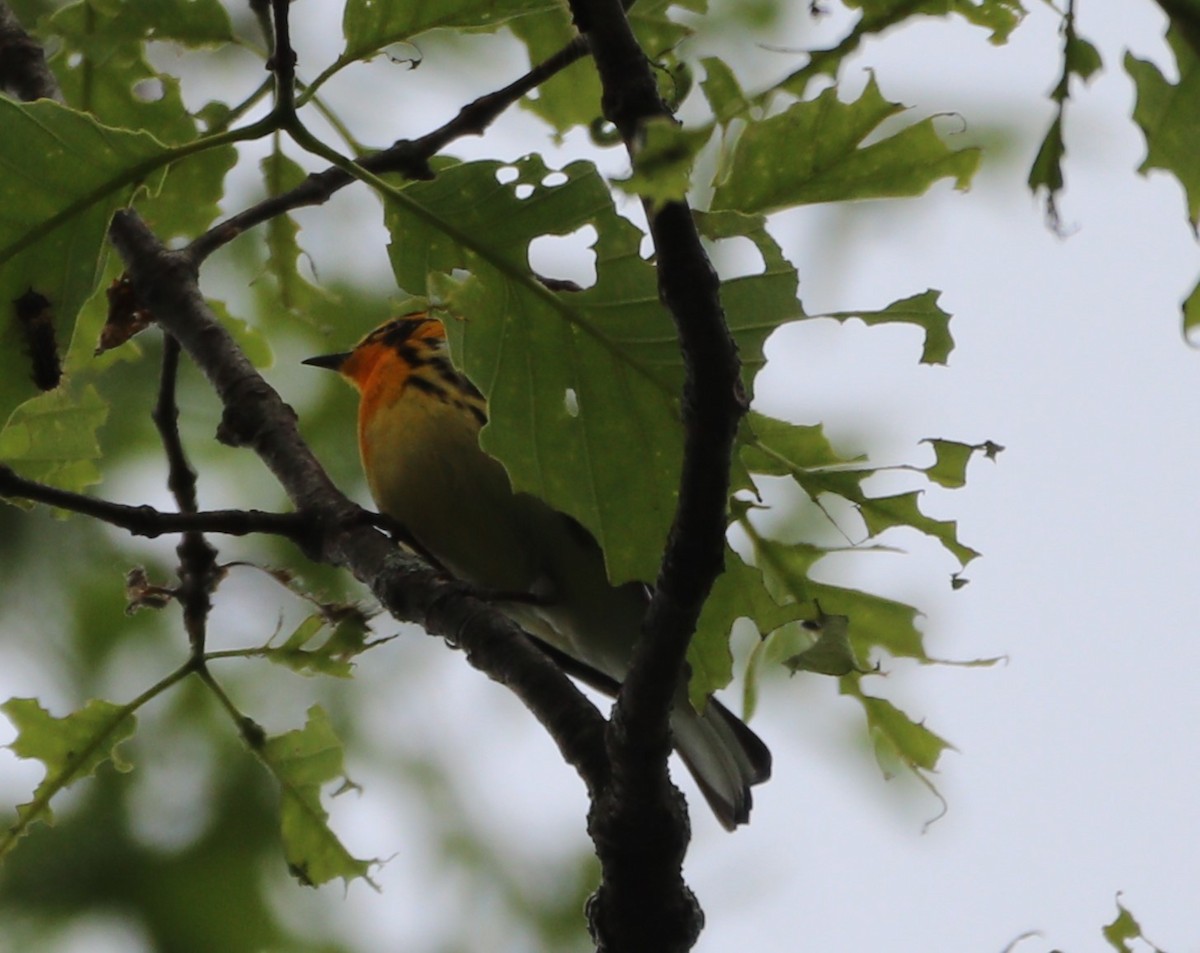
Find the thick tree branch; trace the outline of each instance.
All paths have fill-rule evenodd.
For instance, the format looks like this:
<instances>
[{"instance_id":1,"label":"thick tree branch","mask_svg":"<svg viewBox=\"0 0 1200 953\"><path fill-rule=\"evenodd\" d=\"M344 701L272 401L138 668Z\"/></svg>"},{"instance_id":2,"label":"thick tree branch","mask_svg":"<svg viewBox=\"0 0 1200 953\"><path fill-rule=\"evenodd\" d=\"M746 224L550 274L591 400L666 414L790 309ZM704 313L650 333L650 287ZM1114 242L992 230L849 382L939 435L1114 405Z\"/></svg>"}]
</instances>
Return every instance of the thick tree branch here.
<instances>
[{"instance_id":1,"label":"thick tree branch","mask_svg":"<svg viewBox=\"0 0 1200 953\"><path fill-rule=\"evenodd\" d=\"M139 301L178 342L207 377L225 407L218 435L226 443L251 447L273 473L301 515L314 529L309 556L344 568L369 587L386 610L399 620L422 623L428 632L463 648L470 663L511 688L544 724L567 761L578 771L591 792L607 787L608 774L603 745L604 718L517 626L461 584L434 570L416 556L402 551L374 529L365 513L336 488L299 434L295 413L252 367L231 337L210 313L198 288L195 262L186 251L167 251L132 210L116 214L109 235L123 259Z\"/></svg>"},{"instance_id":2,"label":"thick tree branch","mask_svg":"<svg viewBox=\"0 0 1200 953\"><path fill-rule=\"evenodd\" d=\"M587 54L589 48L585 38L578 37L508 86L485 95L462 107L455 117L438 128L414 140L399 140L387 149L358 160L358 165L374 174L397 173L414 180L433 178L428 161L456 139L469 135L481 135L507 108L551 77ZM218 249L243 233L273 218L298 208L324 204L337 192L355 180L349 173L335 166L321 172L310 174L301 184L283 194L266 199L220 223L192 242L188 249L198 264Z\"/></svg>"},{"instance_id":3,"label":"thick tree branch","mask_svg":"<svg viewBox=\"0 0 1200 953\"><path fill-rule=\"evenodd\" d=\"M0 2L0 90L9 91L25 102L44 98L62 102L63 98L57 79L47 65L43 47L25 31L7 3Z\"/></svg>"},{"instance_id":4,"label":"thick tree branch","mask_svg":"<svg viewBox=\"0 0 1200 953\"><path fill-rule=\"evenodd\" d=\"M660 297L676 323L685 367L682 407L685 442L679 501L653 595L630 671L618 698L608 735L613 776L612 797L593 810L592 829L606 874L591 908L591 927L602 949L684 951L693 945L702 926L703 917L680 872L688 838L687 819L666 776L670 713L685 666L685 655L707 594L723 567L730 464L734 436L745 407L736 348L725 323L716 274L705 253L686 201L645 206L655 248ZM671 114L659 96L651 69L629 25L619 0L570 0L575 22L587 33L602 85L604 115L619 130L632 156L637 152L646 120Z\"/></svg>"}]
</instances>

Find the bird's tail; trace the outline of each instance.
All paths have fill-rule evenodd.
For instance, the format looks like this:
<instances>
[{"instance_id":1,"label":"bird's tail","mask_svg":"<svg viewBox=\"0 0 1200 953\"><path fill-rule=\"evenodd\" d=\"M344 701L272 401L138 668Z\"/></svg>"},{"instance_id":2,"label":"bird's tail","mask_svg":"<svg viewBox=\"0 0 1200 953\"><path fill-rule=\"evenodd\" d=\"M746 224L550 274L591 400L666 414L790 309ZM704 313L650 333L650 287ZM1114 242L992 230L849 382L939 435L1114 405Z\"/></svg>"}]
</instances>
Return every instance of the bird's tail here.
<instances>
[{"instance_id":1,"label":"bird's tail","mask_svg":"<svg viewBox=\"0 0 1200 953\"><path fill-rule=\"evenodd\" d=\"M752 802L751 787L770 778L772 758L768 747L750 728L716 700L710 698L703 712L697 712L688 702L677 703L673 711L671 725L677 750L720 823L728 830L748 821Z\"/></svg>"}]
</instances>

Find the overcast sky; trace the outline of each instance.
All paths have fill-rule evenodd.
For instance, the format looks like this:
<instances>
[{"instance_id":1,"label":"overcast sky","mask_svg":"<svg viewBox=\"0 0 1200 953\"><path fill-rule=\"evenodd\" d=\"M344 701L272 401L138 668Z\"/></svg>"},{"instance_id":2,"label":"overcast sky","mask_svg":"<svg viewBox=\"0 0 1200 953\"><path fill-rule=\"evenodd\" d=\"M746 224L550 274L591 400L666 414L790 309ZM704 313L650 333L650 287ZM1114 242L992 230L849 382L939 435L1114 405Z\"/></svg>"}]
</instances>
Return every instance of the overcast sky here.
<instances>
[{"instance_id":1,"label":"overcast sky","mask_svg":"<svg viewBox=\"0 0 1200 953\"><path fill-rule=\"evenodd\" d=\"M890 675L867 682L954 743L935 780L949 806L944 818L938 801L908 779L884 781L862 739L861 710L828 679L804 675L770 684L755 726L775 751L775 778L757 791L753 824L730 835L699 811L687 873L709 916L698 950L786 953L801 949L901 953L998 953L1025 931L1041 931L1017 947L1025 953L1100 951L1118 891L1155 943L1172 953L1200 948L1200 812L1200 730L1197 554L1200 525L1193 476L1200 447L1191 419L1200 389L1200 356L1180 337L1178 305L1196 279L1198 260L1179 185L1164 175L1137 176L1145 145L1130 118L1134 91L1120 64L1126 49L1165 64L1161 18L1149 0L1122 4L1079 4L1079 31L1098 45L1107 69L1073 100L1067 123L1068 189L1060 204L1068 237L1053 235L1023 179L1052 112L1045 98L1059 70L1056 17L1037 1L1007 47L993 49L982 31L931 20L871 45L843 70L849 90L873 67L885 96L929 113L962 114L972 142L997 126L1018 131L1011 153L990 156L966 195L941 184L924 199L792 212L773 227L799 269L808 312L880 307L930 287L941 288L957 345L948 368L919 367L920 332L818 321L787 328L773 339L757 391L762 410L803 423L823 421L837 448L887 464L931 462L925 437L1002 443L999 461L973 461L964 490L926 493L927 511L959 522L961 540L984 554L964 572L971 584L952 593L953 557L915 533L885 538L909 553L866 555L824 563L817 574L920 606L931 654L945 659L1006 658L989 669L883 662ZM523 846L582 840L584 792L528 714L431 639L396 647L399 664L429 667L428 696L393 700L378 712L380 732L437 733L464 751L462 787L479 792L479 815ZM369 792L336 814L360 854L398 856L381 872L382 896L356 884L341 907L346 920L364 924L363 950L434 949L445 918L462 914L460 898L421 881L423 857L402 811ZM319 208L302 236L327 274L345 268L374 279L387 274L382 249L363 255L320 245ZM535 148L521 136L537 126L514 120L483 142L464 141L456 154L518 156ZM433 116L495 86L495 61L465 68ZM378 221L371 199L339 197L345 218ZM762 78L784 74L796 59L761 52ZM380 131L380 142L431 128L430 116L404 114L412 129ZM807 26L770 38L780 48L812 43ZM876 493L920 486L909 474L875 484ZM354 114L355 85L346 83L344 109ZM953 134L963 122L951 114L939 128Z\"/></svg>"}]
</instances>

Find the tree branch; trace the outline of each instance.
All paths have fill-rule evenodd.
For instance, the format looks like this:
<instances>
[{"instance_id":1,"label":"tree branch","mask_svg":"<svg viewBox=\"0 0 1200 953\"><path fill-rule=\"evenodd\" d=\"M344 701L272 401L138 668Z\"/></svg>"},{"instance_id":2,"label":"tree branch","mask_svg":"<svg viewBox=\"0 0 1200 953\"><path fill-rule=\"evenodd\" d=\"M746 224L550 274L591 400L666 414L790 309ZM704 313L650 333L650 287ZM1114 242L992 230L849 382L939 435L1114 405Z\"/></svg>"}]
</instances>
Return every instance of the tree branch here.
<instances>
[{"instance_id":1,"label":"tree branch","mask_svg":"<svg viewBox=\"0 0 1200 953\"><path fill-rule=\"evenodd\" d=\"M57 79L47 65L43 47L27 33L5 2L0 2L0 90L8 90L25 102L44 98L62 102L63 98Z\"/></svg>"},{"instance_id":2,"label":"tree branch","mask_svg":"<svg viewBox=\"0 0 1200 953\"><path fill-rule=\"evenodd\" d=\"M177 597L183 611L184 623L195 658L202 658L205 647L207 619L211 609L211 595L220 579L216 564L217 551L198 529L186 530L176 549L180 562L178 573L180 585ZM187 458L178 429L178 410L176 400L176 388L180 348L178 341L168 334L164 336L164 341L158 398L152 416L160 435L169 465L168 486L175 498L181 513L192 514L197 513L196 475Z\"/></svg>"},{"instance_id":3,"label":"tree branch","mask_svg":"<svg viewBox=\"0 0 1200 953\"><path fill-rule=\"evenodd\" d=\"M660 297L676 323L685 369L682 408L685 441L679 500L655 588L629 672L618 698L608 734L613 781L611 797L594 808L591 826L606 876L589 909L593 933L602 948L625 951L686 951L696 942L704 918L680 871L689 835L686 815L666 773L670 713L685 667L685 656L705 599L723 567L730 464L737 425L746 408L736 348L727 328L719 295L719 280L704 251L687 202L644 204L655 248ZM570 0L576 23L587 32L602 85L604 114L620 132L632 157L639 147L643 125L648 119L671 115L660 97L646 57L632 32L619 0Z\"/></svg>"},{"instance_id":4,"label":"tree branch","mask_svg":"<svg viewBox=\"0 0 1200 953\"><path fill-rule=\"evenodd\" d=\"M196 263L187 251L168 251L132 210L115 214L109 235L124 262L138 298L204 373L225 407L217 439L254 450L279 482L304 520L314 529L308 556L346 569L367 586L387 611L400 620L421 623L427 631L463 649L470 663L513 690L549 731L565 760L578 771L591 792L607 787L608 776L603 737L605 721L597 710L517 626L471 592L466 585L443 575L412 554L399 549L371 526L366 514L336 488L299 434L295 413L257 372L206 306L197 284Z\"/></svg>"},{"instance_id":5,"label":"tree branch","mask_svg":"<svg viewBox=\"0 0 1200 953\"><path fill-rule=\"evenodd\" d=\"M414 180L426 180L434 177L428 161L453 141L467 135L481 135L507 108L551 77L586 55L588 51L587 38L577 37L557 52L509 85L485 95L462 107L455 117L438 128L414 140L400 140L385 150L357 160L359 167L376 174L397 173ZM218 224L192 242L189 251L198 265L216 250L257 225L298 208L324 204L337 192L355 180L349 173L335 166L310 175L301 184L283 194L266 199Z\"/></svg>"},{"instance_id":6,"label":"tree branch","mask_svg":"<svg viewBox=\"0 0 1200 953\"><path fill-rule=\"evenodd\" d=\"M0 463L0 497L26 500L91 517L125 530L135 536L154 538L162 535L192 532L205 532L236 536L260 533L283 536L305 548L313 531L312 522L301 514L274 513L256 510L223 510L176 513L163 512L147 505L129 506L70 492L21 477L8 467Z\"/></svg>"}]
</instances>

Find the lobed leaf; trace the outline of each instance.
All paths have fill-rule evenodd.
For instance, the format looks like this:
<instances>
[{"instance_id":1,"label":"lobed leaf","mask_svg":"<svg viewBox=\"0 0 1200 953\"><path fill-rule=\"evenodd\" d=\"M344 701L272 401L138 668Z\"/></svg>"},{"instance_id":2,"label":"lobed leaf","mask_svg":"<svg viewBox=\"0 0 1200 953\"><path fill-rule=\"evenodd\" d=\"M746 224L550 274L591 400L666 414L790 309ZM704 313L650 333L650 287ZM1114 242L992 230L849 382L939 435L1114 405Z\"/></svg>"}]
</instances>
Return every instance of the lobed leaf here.
<instances>
[{"instance_id":1,"label":"lobed leaf","mask_svg":"<svg viewBox=\"0 0 1200 953\"><path fill-rule=\"evenodd\" d=\"M749 619L764 638L784 624L810 612L809 608L802 603L779 598L768 589L760 569L745 562L739 554L726 548L724 572L718 577L704 606L686 658L690 669L689 694L694 706L700 709L709 695L727 686L733 678L733 661L730 649L730 635L735 622L741 618Z\"/></svg>"},{"instance_id":2,"label":"lobed leaf","mask_svg":"<svg viewBox=\"0 0 1200 953\"><path fill-rule=\"evenodd\" d=\"M997 46L1004 43L1026 13L1019 0L915 0L843 0L846 6L861 9L868 29L874 31L874 24L891 24L899 19L921 15L941 17L956 14L973 24L991 31L990 41Z\"/></svg>"},{"instance_id":3,"label":"lobed leaf","mask_svg":"<svg viewBox=\"0 0 1200 953\"><path fill-rule=\"evenodd\" d=\"M843 616L849 619L848 635L856 658L867 661L878 647L895 657L908 657L923 662L932 661L924 649L923 635L916 627L917 610L911 606L873 594L820 582L811 578L812 566L829 553L844 551L806 544L788 544L775 540L759 537L754 540L756 563L761 567L768 589L780 600L793 600L813 607L810 618L816 619L818 604L820 612L832 616ZM798 633L792 632L770 647L768 661L780 661L813 643L810 634L797 641Z\"/></svg>"},{"instance_id":4,"label":"lobed leaf","mask_svg":"<svg viewBox=\"0 0 1200 953\"><path fill-rule=\"evenodd\" d=\"M350 613L343 616L327 635L323 642L313 645L314 641L329 627L329 618L323 613L314 613L300 623L282 645L268 647L264 654L271 661L306 675L323 674L341 678L349 678L354 667L350 659L363 650L368 629L362 613Z\"/></svg>"},{"instance_id":5,"label":"lobed leaf","mask_svg":"<svg viewBox=\"0 0 1200 953\"><path fill-rule=\"evenodd\" d=\"M88 2L66 6L48 19L46 26L59 45L50 63L57 75L68 103L109 126L146 132L167 145L190 143L199 138L197 123L184 104L179 79L155 68L147 59L147 43L165 39L199 48L233 41L229 17L218 0L198 0L184 4L161 0L146 3ZM224 178L238 158L233 146L204 150L169 167L163 188L141 198L138 210L163 240L190 239L216 221L224 191Z\"/></svg>"},{"instance_id":6,"label":"lobed leaf","mask_svg":"<svg viewBox=\"0 0 1200 953\"><path fill-rule=\"evenodd\" d=\"M955 344L949 330L950 315L938 305L941 291L930 289L922 293L894 302L881 311L844 311L811 316L815 318L831 318L842 322L854 318L861 320L868 326L893 323L913 324L924 330L924 343L920 363L945 365Z\"/></svg>"},{"instance_id":7,"label":"lobed leaf","mask_svg":"<svg viewBox=\"0 0 1200 953\"><path fill-rule=\"evenodd\" d=\"M861 676L854 674L841 679L841 691L858 699L863 706L878 763L888 777L892 776L897 765L909 770L936 793L925 773L935 771L942 752L954 747L943 738L921 724L912 720L908 715L887 700L863 693L861 689Z\"/></svg>"},{"instance_id":8,"label":"lobed leaf","mask_svg":"<svg viewBox=\"0 0 1200 953\"><path fill-rule=\"evenodd\" d=\"M522 100L522 106L546 121L560 138L573 127L594 126L601 120L601 88L594 65L585 57L539 87L536 94ZM647 56L658 66L660 59L692 33L691 29L669 16L672 10L685 9L694 12L704 12L706 0L641 0L628 8L627 15L634 33ZM560 49L577 34L567 4L559 3L547 9L538 8L536 16L515 18L508 23L514 35L526 45L531 65L542 61ZM679 98L673 77L663 80L665 98L670 102Z\"/></svg>"},{"instance_id":9,"label":"lobed leaf","mask_svg":"<svg viewBox=\"0 0 1200 953\"><path fill-rule=\"evenodd\" d=\"M1102 934L1109 945L1119 953L1133 953L1138 948L1133 945L1134 941L1140 941L1151 949L1151 953L1165 953L1156 946L1148 941L1143 934L1140 924L1128 909L1118 899L1116 904L1118 912L1116 918L1110 923L1103 927Z\"/></svg>"},{"instance_id":10,"label":"lobed leaf","mask_svg":"<svg viewBox=\"0 0 1200 953\"><path fill-rule=\"evenodd\" d=\"M1147 139L1147 156L1138 170L1144 174L1153 169L1161 169L1170 173L1182 184L1186 192L1188 218L1194 231L1200 228L1200 165L1194 159L1200 152L1200 57L1183 39L1177 30L1168 32L1169 44L1175 55L1179 73L1179 83L1171 84L1154 63L1138 59L1128 52L1125 57L1125 68L1136 85L1137 98L1133 117Z\"/></svg>"},{"instance_id":11,"label":"lobed leaf","mask_svg":"<svg viewBox=\"0 0 1200 953\"><path fill-rule=\"evenodd\" d=\"M299 317L308 317L317 299L328 300L328 294L323 288L310 282L300 272L299 261L307 255L298 243L299 226L291 215L284 214L273 218L266 224L267 270L272 277L278 290L280 303L287 312ZM261 162L261 167L269 194L273 196L281 194L299 185L306 177L304 170L277 148Z\"/></svg>"},{"instance_id":12,"label":"lobed leaf","mask_svg":"<svg viewBox=\"0 0 1200 953\"><path fill-rule=\"evenodd\" d=\"M338 61L338 65L370 57L390 45L409 40L429 30L448 28L463 30L493 30L515 17L549 15L561 9L556 0L439 0L435 2L395 3L384 0L348 0L344 7L342 26L346 46Z\"/></svg>"},{"instance_id":13,"label":"lobed leaf","mask_svg":"<svg viewBox=\"0 0 1200 953\"><path fill-rule=\"evenodd\" d=\"M0 419L7 420L15 407L34 393L22 330L14 325L12 302L31 289L49 300L59 342L69 342L82 304L95 290L103 270L105 233L112 212L126 204L143 182L156 189L163 177L158 165L165 148L150 135L103 126L92 118L48 100L19 104L0 96L0 181L0 308L5 311L0 338ZM37 157L36 176L30 173L30 157ZM80 154L91 157L87 164L78 162Z\"/></svg>"},{"instance_id":14,"label":"lobed leaf","mask_svg":"<svg viewBox=\"0 0 1200 953\"><path fill-rule=\"evenodd\" d=\"M100 700L92 700L82 709L62 718L54 718L33 698L13 698L4 703L0 708L17 730L17 738L8 746L18 758L39 760L47 771L29 801L17 806L17 821L0 836L0 857L8 852L34 822L54 823L50 805L52 797L81 778L91 775L107 760L119 771L127 772L133 767L121 757L116 747L135 732L136 720L127 707Z\"/></svg>"},{"instance_id":15,"label":"lobed leaf","mask_svg":"<svg viewBox=\"0 0 1200 953\"><path fill-rule=\"evenodd\" d=\"M376 861L355 858L346 849L328 825L328 813L321 803L321 788L326 784L340 779L345 782L343 770L343 749L322 707L315 705L309 709L305 726L267 739L261 749L262 758L281 786L281 830L285 855L291 872L303 884L317 886L339 877L346 883L361 877L370 883L369 870Z\"/></svg>"},{"instance_id":16,"label":"lobed leaf","mask_svg":"<svg viewBox=\"0 0 1200 953\"><path fill-rule=\"evenodd\" d=\"M797 102L780 114L749 122L738 140L731 158L717 178L712 203L714 209L736 209L744 213L766 213L805 204L873 198L921 195L939 178L953 177L957 188L966 189L981 159L979 149L950 150L936 133L931 118L908 126L897 133L865 145L863 141L887 119L903 111L903 106L885 101L872 74L861 97L851 104L839 101L835 86L825 90L814 100Z\"/></svg>"},{"instance_id":17,"label":"lobed leaf","mask_svg":"<svg viewBox=\"0 0 1200 953\"><path fill-rule=\"evenodd\" d=\"M977 452L994 461L996 457L1004 448L991 441L973 445L937 438L929 438L921 442L931 444L935 453L935 463L921 471L933 482L947 488L959 488L966 484L966 468L972 456Z\"/></svg>"},{"instance_id":18,"label":"lobed leaf","mask_svg":"<svg viewBox=\"0 0 1200 953\"><path fill-rule=\"evenodd\" d=\"M913 491L884 497L865 497L858 503L871 536L875 536L890 528L901 526L910 527L939 540L947 550L953 554L964 567L980 553L960 543L957 538L957 523L953 521L943 521L934 519L921 512L918 503L922 491Z\"/></svg>"}]
</instances>

